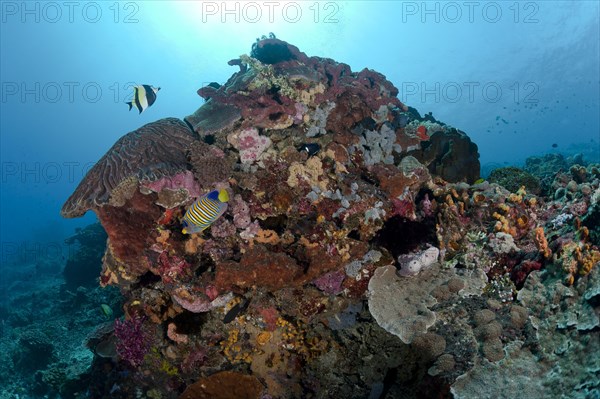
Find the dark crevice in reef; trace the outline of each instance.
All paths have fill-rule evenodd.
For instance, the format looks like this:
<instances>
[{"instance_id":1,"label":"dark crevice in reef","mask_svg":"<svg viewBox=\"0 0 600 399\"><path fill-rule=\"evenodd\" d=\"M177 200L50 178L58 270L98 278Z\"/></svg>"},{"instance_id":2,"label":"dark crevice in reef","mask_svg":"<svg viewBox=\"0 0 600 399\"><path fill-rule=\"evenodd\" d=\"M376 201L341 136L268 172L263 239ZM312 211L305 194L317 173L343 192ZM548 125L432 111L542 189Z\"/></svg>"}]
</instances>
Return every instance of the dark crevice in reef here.
<instances>
[{"instance_id":1,"label":"dark crevice in reef","mask_svg":"<svg viewBox=\"0 0 600 399\"><path fill-rule=\"evenodd\" d=\"M288 221L288 217L284 215L278 215L280 216L268 217L260 223L261 228L275 231L278 234L282 234L287 227Z\"/></svg>"},{"instance_id":2,"label":"dark crevice in reef","mask_svg":"<svg viewBox=\"0 0 600 399\"><path fill-rule=\"evenodd\" d=\"M379 397L381 399L385 398L387 394L393 386L398 375L398 369L399 368L395 367L387 370L386 374L383 380L383 388L381 393Z\"/></svg>"},{"instance_id":3,"label":"dark crevice in reef","mask_svg":"<svg viewBox=\"0 0 600 399\"><path fill-rule=\"evenodd\" d=\"M143 274L140 278L137 285L140 287L146 287L151 286L160 281L161 281L161 277L151 272L146 272L148 273Z\"/></svg>"},{"instance_id":4,"label":"dark crevice in reef","mask_svg":"<svg viewBox=\"0 0 600 399\"><path fill-rule=\"evenodd\" d=\"M215 136L210 134L205 136L204 136L202 140L207 144L212 145L215 143Z\"/></svg>"},{"instance_id":5,"label":"dark crevice in reef","mask_svg":"<svg viewBox=\"0 0 600 399\"><path fill-rule=\"evenodd\" d=\"M280 96L280 88L276 86L272 86L266 93L272 97L272 98L277 104L282 105L284 104Z\"/></svg>"},{"instance_id":6,"label":"dark crevice in reef","mask_svg":"<svg viewBox=\"0 0 600 399\"><path fill-rule=\"evenodd\" d=\"M203 324L207 321L208 317L208 313L196 313L185 311L171 320L176 324L178 334L198 334L201 332Z\"/></svg>"},{"instance_id":7,"label":"dark crevice in reef","mask_svg":"<svg viewBox=\"0 0 600 399\"><path fill-rule=\"evenodd\" d=\"M400 216L394 216L385 222L383 227L375 236L371 243L386 249L396 258L400 255L408 253L418 248L425 243L435 243L435 223L426 223L409 220Z\"/></svg>"},{"instance_id":8,"label":"dark crevice in reef","mask_svg":"<svg viewBox=\"0 0 600 399\"><path fill-rule=\"evenodd\" d=\"M200 276L204 273L211 270L214 270L216 264L215 263L213 259L209 256L205 254L201 254L195 272L196 277Z\"/></svg>"},{"instance_id":9,"label":"dark crevice in reef","mask_svg":"<svg viewBox=\"0 0 600 399\"><path fill-rule=\"evenodd\" d=\"M361 240L360 236L360 232L357 230L353 230L349 232L348 237L349 238L360 241Z\"/></svg>"}]
</instances>

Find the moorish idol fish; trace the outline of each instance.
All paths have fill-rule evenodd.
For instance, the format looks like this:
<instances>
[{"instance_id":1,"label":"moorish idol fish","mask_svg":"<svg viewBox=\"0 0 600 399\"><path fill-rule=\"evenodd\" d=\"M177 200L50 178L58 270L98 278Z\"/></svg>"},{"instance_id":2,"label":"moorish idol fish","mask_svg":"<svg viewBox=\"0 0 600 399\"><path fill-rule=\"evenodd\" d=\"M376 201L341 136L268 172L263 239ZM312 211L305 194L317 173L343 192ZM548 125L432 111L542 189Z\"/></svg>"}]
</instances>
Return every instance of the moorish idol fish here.
<instances>
[{"instance_id":1,"label":"moorish idol fish","mask_svg":"<svg viewBox=\"0 0 600 399\"><path fill-rule=\"evenodd\" d=\"M229 197L226 190L214 190L202 196L195 202L189 208L184 215L182 223L183 227L182 232L185 234L199 233L207 228L226 211L228 205Z\"/></svg>"},{"instance_id":2,"label":"moorish idol fish","mask_svg":"<svg viewBox=\"0 0 600 399\"><path fill-rule=\"evenodd\" d=\"M129 105L129 111L135 106L138 110L140 114L146 109L154 104L156 100L156 94L160 89L160 87L155 87L148 85L139 85L134 87L134 93L132 101L125 103Z\"/></svg>"}]
</instances>

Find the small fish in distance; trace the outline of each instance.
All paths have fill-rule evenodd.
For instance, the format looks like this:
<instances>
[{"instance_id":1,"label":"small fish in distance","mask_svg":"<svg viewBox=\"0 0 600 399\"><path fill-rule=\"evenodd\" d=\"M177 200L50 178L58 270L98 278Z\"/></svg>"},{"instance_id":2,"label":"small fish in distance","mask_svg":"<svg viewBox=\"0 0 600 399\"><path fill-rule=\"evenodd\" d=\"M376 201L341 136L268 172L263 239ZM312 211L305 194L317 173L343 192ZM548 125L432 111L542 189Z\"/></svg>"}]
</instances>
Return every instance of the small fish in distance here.
<instances>
[{"instance_id":1,"label":"small fish in distance","mask_svg":"<svg viewBox=\"0 0 600 399\"><path fill-rule=\"evenodd\" d=\"M321 148L319 144L317 143L303 143L305 144L301 144L298 148L298 151L303 152L303 151L307 153L309 157L315 155L319 152Z\"/></svg>"}]
</instances>

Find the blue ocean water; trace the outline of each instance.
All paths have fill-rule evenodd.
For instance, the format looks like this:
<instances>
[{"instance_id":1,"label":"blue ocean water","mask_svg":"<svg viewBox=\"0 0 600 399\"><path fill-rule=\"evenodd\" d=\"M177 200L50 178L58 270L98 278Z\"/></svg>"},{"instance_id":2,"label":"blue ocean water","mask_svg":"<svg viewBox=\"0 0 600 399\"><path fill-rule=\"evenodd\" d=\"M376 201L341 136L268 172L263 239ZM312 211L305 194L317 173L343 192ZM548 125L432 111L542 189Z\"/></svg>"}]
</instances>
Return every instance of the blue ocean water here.
<instances>
[{"instance_id":1,"label":"blue ocean water","mask_svg":"<svg viewBox=\"0 0 600 399\"><path fill-rule=\"evenodd\" d=\"M436 2L407 1L223 2L201 1L125 1L89 2L1 1L0 6L0 230L1 252L0 275L4 296L19 266L50 259L59 263L70 257L73 248L63 240L97 219L91 212L79 219L62 219L59 209L94 163L124 134L157 119L190 115L205 101L195 91L211 82L224 83L238 68L226 66L228 61L248 52L257 38L272 32L311 56L321 56L349 64L353 71L369 68L382 73L399 89L401 102L467 133L479 148L481 165L522 165L528 156L552 153L571 155L582 152L587 160L600 162L600 4L596 1ZM141 114L127 108L135 83L161 86L156 103Z\"/></svg>"}]
</instances>

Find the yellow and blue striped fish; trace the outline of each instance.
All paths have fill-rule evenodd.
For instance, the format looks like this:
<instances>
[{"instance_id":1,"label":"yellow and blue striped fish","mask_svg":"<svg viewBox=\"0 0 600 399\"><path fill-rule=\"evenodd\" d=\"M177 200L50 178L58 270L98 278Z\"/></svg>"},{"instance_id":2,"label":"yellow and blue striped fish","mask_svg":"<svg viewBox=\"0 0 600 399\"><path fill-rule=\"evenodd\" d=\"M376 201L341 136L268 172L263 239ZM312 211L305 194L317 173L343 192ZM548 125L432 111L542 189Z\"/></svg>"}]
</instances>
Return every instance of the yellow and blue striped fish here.
<instances>
[{"instance_id":1,"label":"yellow and blue striped fish","mask_svg":"<svg viewBox=\"0 0 600 399\"><path fill-rule=\"evenodd\" d=\"M188 208L183 218L182 224L183 226L182 232L185 234L191 234L201 232L207 228L226 211L228 205L229 197L226 190L214 190L202 196Z\"/></svg>"}]
</instances>

